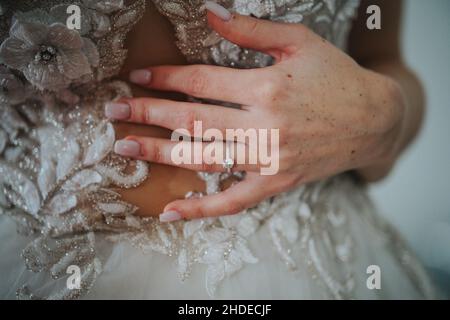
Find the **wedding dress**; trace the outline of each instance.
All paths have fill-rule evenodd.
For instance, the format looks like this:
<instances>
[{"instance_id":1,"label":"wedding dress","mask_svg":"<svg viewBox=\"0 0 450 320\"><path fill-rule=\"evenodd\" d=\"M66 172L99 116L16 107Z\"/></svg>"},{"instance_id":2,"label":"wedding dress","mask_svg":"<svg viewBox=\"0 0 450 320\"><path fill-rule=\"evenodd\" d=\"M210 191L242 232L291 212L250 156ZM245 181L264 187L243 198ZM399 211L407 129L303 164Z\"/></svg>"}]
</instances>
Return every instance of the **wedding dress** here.
<instances>
[{"instance_id":1,"label":"wedding dress","mask_svg":"<svg viewBox=\"0 0 450 320\"><path fill-rule=\"evenodd\" d=\"M21 1L1 1L0 8L0 212L0 297L25 299L122 298L192 298L270 299L431 298L434 294L433 288L422 268L395 231L377 215L364 187L347 173L281 194L235 216L162 224L155 218L141 218L134 215L137 208L121 199L116 188L133 188L152 176L147 163L122 158L112 153L115 134L112 125L103 116L103 103L131 93L128 84L111 79L118 73L127 54L123 39L145 11L145 0L76 1L83 17L79 31L68 30L66 8L75 1ZM181 51L191 63L213 64L238 68L264 67L272 63L271 57L241 48L221 38L207 26L203 0L152 0L159 11L173 23ZM359 4L359 0L219 0L233 12L281 22L302 23L344 50L349 30ZM209 194L219 191L219 183L228 175L200 173ZM370 265L380 267L381 288L374 289L367 285ZM77 266L81 273L80 288L67 287L70 266ZM203 196L196 191L186 197Z\"/></svg>"}]
</instances>

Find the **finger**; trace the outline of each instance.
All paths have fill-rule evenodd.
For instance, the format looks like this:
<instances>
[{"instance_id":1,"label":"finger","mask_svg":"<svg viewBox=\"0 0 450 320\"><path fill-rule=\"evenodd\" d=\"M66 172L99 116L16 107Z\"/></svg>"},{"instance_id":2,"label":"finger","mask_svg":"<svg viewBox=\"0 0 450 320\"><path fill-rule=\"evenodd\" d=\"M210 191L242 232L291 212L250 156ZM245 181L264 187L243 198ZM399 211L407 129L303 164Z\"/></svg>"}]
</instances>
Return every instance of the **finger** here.
<instances>
[{"instance_id":1,"label":"finger","mask_svg":"<svg viewBox=\"0 0 450 320\"><path fill-rule=\"evenodd\" d=\"M216 194L193 199L179 200L172 202L166 206L164 212L160 217L161 222L168 222L181 219L194 219L236 214L241 212L256 205L267 198L282 191L277 180L276 176L262 176L257 173L248 173L244 180L232 186L228 189L222 192Z\"/></svg>"},{"instance_id":2,"label":"finger","mask_svg":"<svg viewBox=\"0 0 450 320\"><path fill-rule=\"evenodd\" d=\"M210 172L226 172L224 165L224 159L230 156L227 155L225 143L221 142L206 142L174 141L166 139L135 136L117 141L114 147L114 152L120 155L150 162L164 164L184 168L195 171ZM259 165L255 162L246 161L244 158L240 163L236 162L233 154L232 163L238 163L232 167L232 172L249 171L254 171L259 170Z\"/></svg>"},{"instance_id":3,"label":"finger","mask_svg":"<svg viewBox=\"0 0 450 320\"><path fill-rule=\"evenodd\" d=\"M293 53L300 49L300 47L306 43L312 33L304 26L300 24L279 23L236 14L234 14L227 20L227 16L219 13L212 7L212 11L207 5L208 13L208 21L211 27L226 39L240 46L264 52L274 56L278 60L282 60L284 55Z\"/></svg>"},{"instance_id":4,"label":"finger","mask_svg":"<svg viewBox=\"0 0 450 320\"><path fill-rule=\"evenodd\" d=\"M133 71L130 75L130 81L156 90L179 92L195 97L230 102L245 105L253 104L258 97L258 87L263 84L261 79L263 79L262 70L256 69L249 70L235 69L223 67L202 65L191 65L189 66L165 66L151 67L147 69Z\"/></svg>"},{"instance_id":5,"label":"finger","mask_svg":"<svg viewBox=\"0 0 450 320\"><path fill-rule=\"evenodd\" d=\"M227 129L247 129L250 122L249 113L244 110L197 103L180 102L162 99L148 98L135 98L133 99L122 99L116 102L110 102L105 105L105 113L107 117L111 119L158 126L173 130L184 129L188 131L190 136L194 137L203 138L203 133L209 129L215 129L220 131L224 137Z\"/></svg>"}]
</instances>

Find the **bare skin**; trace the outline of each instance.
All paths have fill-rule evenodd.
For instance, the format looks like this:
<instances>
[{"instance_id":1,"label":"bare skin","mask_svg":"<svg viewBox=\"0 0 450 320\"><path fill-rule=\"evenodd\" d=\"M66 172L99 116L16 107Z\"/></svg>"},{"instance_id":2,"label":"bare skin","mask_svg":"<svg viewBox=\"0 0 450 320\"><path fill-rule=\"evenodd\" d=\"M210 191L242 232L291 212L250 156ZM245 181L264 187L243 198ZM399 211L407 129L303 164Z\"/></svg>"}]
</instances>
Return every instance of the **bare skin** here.
<instances>
[{"instance_id":1,"label":"bare skin","mask_svg":"<svg viewBox=\"0 0 450 320\"><path fill-rule=\"evenodd\" d=\"M187 63L184 57L179 51L175 44L175 37L172 26L156 9L151 2L148 2L146 11L144 16L128 36L126 46L128 50L128 55L119 78L128 82L129 74L132 70L155 65L167 64L174 65L183 65ZM119 190L125 200L136 205L140 208L138 214L145 216L158 216L169 202L182 198L190 191L204 191L204 185L195 172L185 169L154 163L151 166L150 178L137 188L126 190ZM155 126L141 125L121 122L117 122L115 126L117 138L120 139L132 135L148 136L165 138L170 137L170 130ZM138 86L132 85L133 96L142 97L153 97L183 100L184 95L165 93L144 89ZM148 30L152 30L150 35Z\"/></svg>"},{"instance_id":2,"label":"bare skin","mask_svg":"<svg viewBox=\"0 0 450 320\"><path fill-rule=\"evenodd\" d=\"M152 80L142 84L145 90L135 87L134 95L141 98L126 101L132 110L128 123L117 124L118 137L139 143L141 152L135 158L161 163L152 166L151 179L136 189L123 191L124 199L140 206L142 215L158 215L164 211L176 211L180 217L185 219L232 214L252 206L267 197L311 181L315 181L344 171L355 170L367 181L376 181L386 176L401 153L417 134L423 114L423 96L419 82L402 62L398 45L398 24L401 8L397 2L382 0L376 2L383 9L383 31L369 32L365 27L365 15L361 14L352 34L350 54L359 64L302 26L282 26L238 16L226 23L210 12L208 16L211 26L228 39L245 47L252 47L273 55L278 61L274 67L250 71L217 69L213 67L172 67L186 63L175 47L170 25L151 7L128 39L129 56L123 71L125 80L130 70L145 68L152 71ZM170 165L170 146L167 141L171 129L190 126L184 117L174 117L169 108L180 114L191 115L217 128L246 127L243 121L239 127L239 119L267 128L296 128L281 134L281 174L266 179L255 172L255 167L239 167L235 169L251 171L247 180L220 194L199 200L179 201L187 191L203 189L203 183L196 177L195 170L220 171L220 166L187 167L190 171ZM184 97L158 93L147 89L180 92L197 96L236 102L247 106L244 111L228 111L179 103ZM247 91L237 95L234 86L248 86L256 81L257 87L265 89L252 97ZM193 88L188 86L193 75L203 76L205 86ZM228 83L238 76L241 82L231 81L223 87L214 87L215 80L221 79L221 83ZM158 30L148 42L146 30ZM291 92L311 92L309 97L296 95ZM145 117L149 109L157 118ZM171 67L149 67L149 66L173 65ZM270 80L270 86L265 85L264 80ZM263 183L270 187L258 188ZM273 33L274 37L267 37L267 33ZM365 10L367 2L360 7ZM227 91L234 94L226 97ZM156 125L167 129L151 127Z\"/></svg>"}]
</instances>

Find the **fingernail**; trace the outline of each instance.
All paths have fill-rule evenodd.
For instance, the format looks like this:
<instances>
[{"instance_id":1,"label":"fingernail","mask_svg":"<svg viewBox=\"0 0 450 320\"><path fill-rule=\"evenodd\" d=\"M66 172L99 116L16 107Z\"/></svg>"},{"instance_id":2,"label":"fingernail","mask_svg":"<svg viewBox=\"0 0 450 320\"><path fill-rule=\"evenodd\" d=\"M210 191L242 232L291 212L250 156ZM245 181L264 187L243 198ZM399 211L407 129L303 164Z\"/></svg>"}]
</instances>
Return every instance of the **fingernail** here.
<instances>
[{"instance_id":1,"label":"fingernail","mask_svg":"<svg viewBox=\"0 0 450 320\"><path fill-rule=\"evenodd\" d=\"M181 214L175 211L169 211L165 212L159 216L160 220L160 222L172 222L181 220L182 218Z\"/></svg>"},{"instance_id":2,"label":"fingernail","mask_svg":"<svg viewBox=\"0 0 450 320\"><path fill-rule=\"evenodd\" d=\"M130 116L130 107L128 104L124 103L113 102L109 102L105 104L105 116L110 119L119 120L125 120L129 118Z\"/></svg>"},{"instance_id":3,"label":"fingernail","mask_svg":"<svg viewBox=\"0 0 450 320\"><path fill-rule=\"evenodd\" d=\"M134 83L143 85L148 84L150 83L151 77L151 73L149 70L145 69L140 69L142 70L135 70L130 73L129 80Z\"/></svg>"},{"instance_id":4,"label":"fingernail","mask_svg":"<svg viewBox=\"0 0 450 320\"><path fill-rule=\"evenodd\" d=\"M129 140L117 140L114 147L114 152L120 155L130 157L138 157L140 154L141 145L135 141Z\"/></svg>"},{"instance_id":5,"label":"fingernail","mask_svg":"<svg viewBox=\"0 0 450 320\"><path fill-rule=\"evenodd\" d=\"M231 20L232 16L232 15L229 10L217 3L212 1L206 1L205 4L205 8L214 14L221 19L225 21L227 21Z\"/></svg>"}]
</instances>

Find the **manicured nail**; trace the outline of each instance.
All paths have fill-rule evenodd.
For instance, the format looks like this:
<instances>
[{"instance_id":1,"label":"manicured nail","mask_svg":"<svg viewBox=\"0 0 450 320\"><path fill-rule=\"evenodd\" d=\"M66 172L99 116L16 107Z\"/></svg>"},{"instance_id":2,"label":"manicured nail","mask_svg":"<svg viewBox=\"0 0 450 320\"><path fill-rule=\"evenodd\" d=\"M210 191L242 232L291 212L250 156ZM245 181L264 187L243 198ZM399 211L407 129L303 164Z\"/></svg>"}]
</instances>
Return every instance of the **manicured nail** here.
<instances>
[{"instance_id":1,"label":"manicured nail","mask_svg":"<svg viewBox=\"0 0 450 320\"><path fill-rule=\"evenodd\" d=\"M125 103L113 102L109 102L105 104L105 116L110 119L119 120L125 120L129 118L130 116L130 107L129 105Z\"/></svg>"},{"instance_id":2,"label":"manicured nail","mask_svg":"<svg viewBox=\"0 0 450 320\"><path fill-rule=\"evenodd\" d=\"M140 69L142 70L135 70L131 72L129 78L131 82L138 84L145 85L150 83L151 77L151 73L149 70L145 69Z\"/></svg>"},{"instance_id":3,"label":"manicured nail","mask_svg":"<svg viewBox=\"0 0 450 320\"><path fill-rule=\"evenodd\" d=\"M222 20L227 21L231 20L232 16L232 15L229 10L217 3L212 1L206 1L205 4L205 8L210 11Z\"/></svg>"},{"instance_id":4,"label":"manicured nail","mask_svg":"<svg viewBox=\"0 0 450 320\"><path fill-rule=\"evenodd\" d=\"M120 155L130 157L138 157L140 154L141 145L135 141L129 140L117 140L114 147L114 152Z\"/></svg>"},{"instance_id":5,"label":"manicured nail","mask_svg":"<svg viewBox=\"0 0 450 320\"><path fill-rule=\"evenodd\" d=\"M182 218L181 214L175 211L169 211L165 212L159 216L160 220L160 222L172 222L181 220Z\"/></svg>"}]
</instances>

